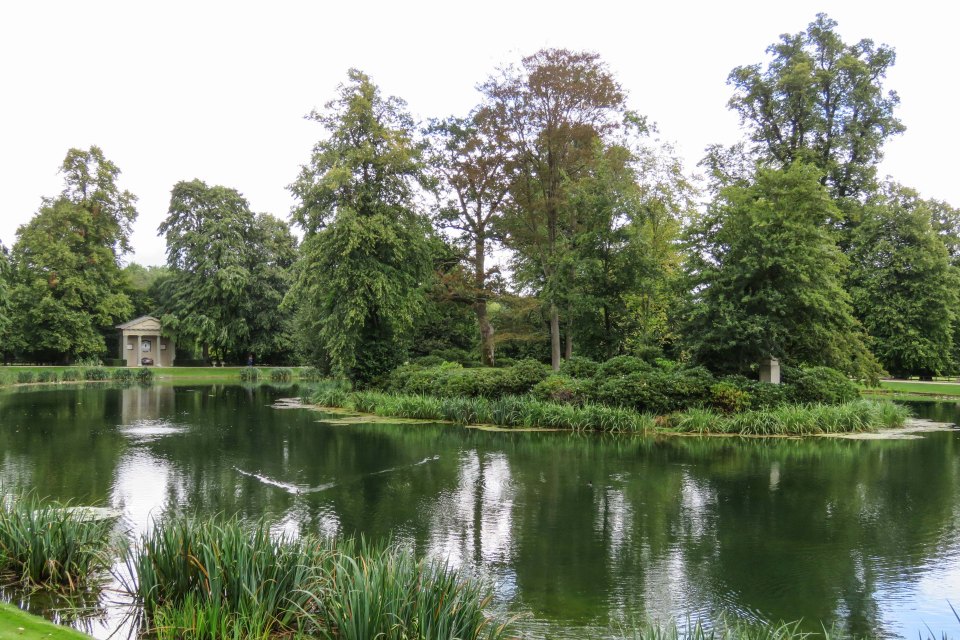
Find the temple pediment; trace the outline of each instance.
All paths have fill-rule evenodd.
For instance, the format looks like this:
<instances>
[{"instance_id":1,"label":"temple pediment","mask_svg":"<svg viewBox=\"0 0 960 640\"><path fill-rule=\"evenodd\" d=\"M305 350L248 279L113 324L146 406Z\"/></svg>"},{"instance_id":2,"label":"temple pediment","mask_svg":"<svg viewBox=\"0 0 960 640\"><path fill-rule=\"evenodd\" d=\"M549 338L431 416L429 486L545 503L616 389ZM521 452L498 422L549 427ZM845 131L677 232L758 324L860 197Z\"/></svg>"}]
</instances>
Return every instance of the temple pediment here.
<instances>
[{"instance_id":1,"label":"temple pediment","mask_svg":"<svg viewBox=\"0 0 960 640\"><path fill-rule=\"evenodd\" d=\"M158 319L151 316L144 316L116 326L126 332L134 332L138 331L160 333L162 328L162 324Z\"/></svg>"}]
</instances>

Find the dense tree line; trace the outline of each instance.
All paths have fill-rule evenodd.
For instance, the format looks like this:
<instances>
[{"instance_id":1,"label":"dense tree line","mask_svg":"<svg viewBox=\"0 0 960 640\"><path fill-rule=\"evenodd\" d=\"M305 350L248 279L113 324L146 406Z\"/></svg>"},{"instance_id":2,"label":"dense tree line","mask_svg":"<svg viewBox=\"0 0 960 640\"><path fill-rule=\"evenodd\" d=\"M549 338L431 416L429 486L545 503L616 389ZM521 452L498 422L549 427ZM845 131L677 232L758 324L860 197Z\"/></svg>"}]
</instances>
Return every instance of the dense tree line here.
<instances>
[{"instance_id":1,"label":"dense tree line","mask_svg":"<svg viewBox=\"0 0 960 640\"><path fill-rule=\"evenodd\" d=\"M768 60L732 70L730 107L741 119L745 139L732 146L707 147L701 180L685 169L652 123L631 108L630 98L598 54L546 48L496 71L480 83L477 104L470 112L417 123L401 99L384 95L368 75L352 69L331 102L307 116L321 126L320 138L289 188L296 200L290 223L255 211L237 189L190 178L173 185L167 218L158 229L168 244L165 267L123 266L137 199L117 185L120 172L98 149L70 150L61 168L66 186L19 229L10 251L0 246L0 349L7 358L54 362L107 353L113 325L136 314L155 314L179 341L181 358L306 363L362 383L376 380L405 360L426 357L491 367L531 356L558 368L576 355L602 361L619 355L684 360L721 372L754 375L759 361L773 356L790 365L831 366L852 376L960 374L960 216L957 209L876 175L885 142L905 129L895 113L900 98L883 84L896 52L869 40L846 44L822 13L802 32L784 35L767 49Z\"/></svg>"}]
</instances>

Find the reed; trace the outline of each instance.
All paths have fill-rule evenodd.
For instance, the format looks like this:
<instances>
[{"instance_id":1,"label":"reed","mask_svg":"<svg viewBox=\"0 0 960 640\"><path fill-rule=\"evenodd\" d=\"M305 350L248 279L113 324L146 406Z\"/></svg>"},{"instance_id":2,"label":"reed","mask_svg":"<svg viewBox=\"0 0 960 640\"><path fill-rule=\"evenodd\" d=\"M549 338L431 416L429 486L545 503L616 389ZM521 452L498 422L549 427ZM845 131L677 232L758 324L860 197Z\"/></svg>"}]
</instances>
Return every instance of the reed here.
<instances>
[{"instance_id":1,"label":"reed","mask_svg":"<svg viewBox=\"0 0 960 640\"><path fill-rule=\"evenodd\" d=\"M32 494L18 494L0 499L0 574L31 587L45 587L72 590L80 589L108 566L108 553L114 521L90 510L59 503L45 503Z\"/></svg>"}]
</instances>

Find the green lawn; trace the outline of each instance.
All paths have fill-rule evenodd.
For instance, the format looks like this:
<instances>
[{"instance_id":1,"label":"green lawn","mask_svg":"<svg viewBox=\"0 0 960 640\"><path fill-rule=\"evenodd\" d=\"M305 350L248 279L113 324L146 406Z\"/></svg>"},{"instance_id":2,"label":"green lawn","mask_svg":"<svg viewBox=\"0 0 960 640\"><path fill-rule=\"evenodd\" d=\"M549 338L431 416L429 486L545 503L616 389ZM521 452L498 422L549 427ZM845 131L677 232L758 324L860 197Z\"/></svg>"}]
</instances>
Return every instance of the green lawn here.
<instances>
[{"instance_id":1,"label":"green lawn","mask_svg":"<svg viewBox=\"0 0 960 640\"><path fill-rule=\"evenodd\" d=\"M881 381L880 386L880 390L884 392L911 395L917 395L960 396L960 384L953 383L893 381Z\"/></svg>"},{"instance_id":2,"label":"green lawn","mask_svg":"<svg viewBox=\"0 0 960 640\"><path fill-rule=\"evenodd\" d=\"M26 613L11 605L0 603L0 640L90 640L91 637L69 628L53 624L39 617Z\"/></svg>"}]
</instances>

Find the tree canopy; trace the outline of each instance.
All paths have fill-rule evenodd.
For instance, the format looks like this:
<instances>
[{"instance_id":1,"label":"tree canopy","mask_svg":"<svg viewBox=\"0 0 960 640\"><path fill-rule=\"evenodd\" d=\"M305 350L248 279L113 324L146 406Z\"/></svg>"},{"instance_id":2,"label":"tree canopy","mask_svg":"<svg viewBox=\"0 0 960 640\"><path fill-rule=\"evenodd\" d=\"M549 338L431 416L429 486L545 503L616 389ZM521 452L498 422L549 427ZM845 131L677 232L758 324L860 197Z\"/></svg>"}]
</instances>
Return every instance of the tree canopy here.
<instances>
[{"instance_id":1,"label":"tree canopy","mask_svg":"<svg viewBox=\"0 0 960 640\"><path fill-rule=\"evenodd\" d=\"M864 331L853 315L850 297L841 283L848 264L824 222L836 214L836 205L820 182L818 168L798 162L785 169L761 169L752 185L726 187L706 217L700 222L693 237L694 253L690 260L691 289L695 298L685 335L697 359L718 371L747 371L765 357L776 357L792 365L827 365L860 377L875 378L880 370L866 346Z\"/></svg>"},{"instance_id":2,"label":"tree canopy","mask_svg":"<svg viewBox=\"0 0 960 640\"><path fill-rule=\"evenodd\" d=\"M316 144L311 157L290 189L298 200L292 218L306 231L296 271L296 283L288 300L297 306L299 337L313 362L356 381L365 382L401 363L415 318L421 307L430 262L426 238L430 222L418 207L417 196L424 177L420 149L413 138L413 123L401 99L383 96L367 75L352 69L337 98L326 105L325 112L313 111L308 117L324 126L328 136Z\"/></svg>"}]
</instances>

